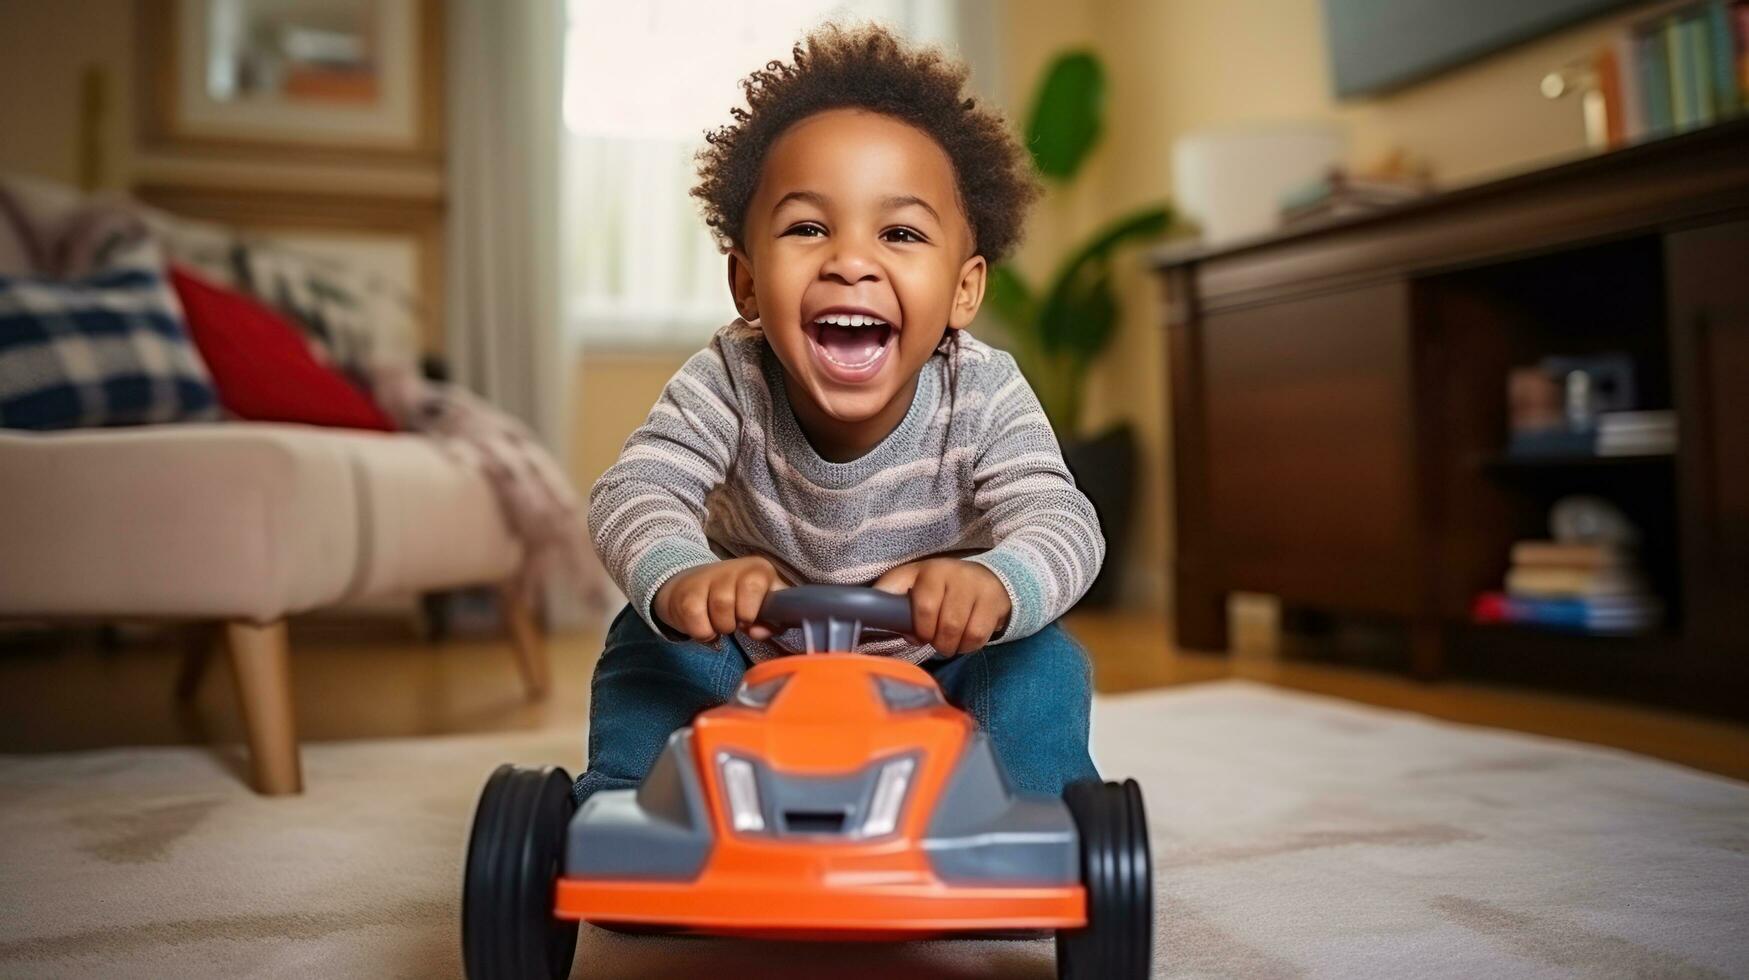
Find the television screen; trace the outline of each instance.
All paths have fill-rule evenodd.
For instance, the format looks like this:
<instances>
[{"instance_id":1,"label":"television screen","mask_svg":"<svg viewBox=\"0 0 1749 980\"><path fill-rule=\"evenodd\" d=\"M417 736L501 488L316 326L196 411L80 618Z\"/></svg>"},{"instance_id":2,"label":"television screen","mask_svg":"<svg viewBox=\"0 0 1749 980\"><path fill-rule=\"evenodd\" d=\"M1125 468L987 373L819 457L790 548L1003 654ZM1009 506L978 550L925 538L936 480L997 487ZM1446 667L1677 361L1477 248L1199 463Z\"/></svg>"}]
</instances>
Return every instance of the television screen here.
<instances>
[{"instance_id":1,"label":"television screen","mask_svg":"<svg viewBox=\"0 0 1749 980\"><path fill-rule=\"evenodd\" d=\"M1577 22L1642 0L1322 0L1336 92L1339 97L1382 93Z\"/></svg>"}]
</instances>

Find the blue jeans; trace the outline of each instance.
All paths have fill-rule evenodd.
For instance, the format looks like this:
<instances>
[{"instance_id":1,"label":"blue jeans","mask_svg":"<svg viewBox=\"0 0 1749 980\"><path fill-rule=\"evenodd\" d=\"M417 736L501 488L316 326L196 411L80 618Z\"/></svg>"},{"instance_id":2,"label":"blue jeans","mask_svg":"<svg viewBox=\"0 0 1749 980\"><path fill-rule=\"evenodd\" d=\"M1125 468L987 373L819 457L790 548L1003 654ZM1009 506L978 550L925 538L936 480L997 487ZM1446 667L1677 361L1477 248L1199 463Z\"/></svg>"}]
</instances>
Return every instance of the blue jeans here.
<instances>
[{"instance_id":1,"label":"blue jeans","mask_svg":"<svg viewBox=\"0 0 1749 980\"><path fill-rule=\"evenodd\" d=\"M1071 780L1099 777L1088 750L1092 670L1083 649L1055 622L1034 635L953 658L932 659L921 666L936 678L948 701L970 713L989 737L1015 788L1057 796ZM698 712L728 701L751 663L733 638L722 639L720 651L696 642L671 642L658 637L628 605L613 622L592 680L587 771L575 782L574 795L579 803L598 790L635 787L652 768L670 733L688 724Z\"/></svg>"}]
</instances>

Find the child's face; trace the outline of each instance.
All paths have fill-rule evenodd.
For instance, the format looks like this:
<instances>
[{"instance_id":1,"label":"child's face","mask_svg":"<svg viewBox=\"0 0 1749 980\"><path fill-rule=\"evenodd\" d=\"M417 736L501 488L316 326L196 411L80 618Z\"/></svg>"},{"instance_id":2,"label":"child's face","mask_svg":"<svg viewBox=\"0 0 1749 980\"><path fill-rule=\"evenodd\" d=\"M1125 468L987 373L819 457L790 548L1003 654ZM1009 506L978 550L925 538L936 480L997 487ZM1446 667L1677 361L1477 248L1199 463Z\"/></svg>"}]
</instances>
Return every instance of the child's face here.
<instances>
[{"instance_id":1,"label":"child's face","mask_svg":"<svg viewBox=\"0 0 1749 980\"><path fill-rule=\"evenodd\" d=\"M952 163L943 148L921 130L887 116L856 109L833 109L806 118L781 135L769 148L745 222L742 247L731 250L729 279L743 317L757 318L791 381L828 418L842 424L884 421L895 425L907 407L915 379L947 329L965 328L976 314L984 289L985 259L973 254L972 230L960 204ZM822 318L861 315L863 326L823 324Z\"/></svg>"}]
</instances>

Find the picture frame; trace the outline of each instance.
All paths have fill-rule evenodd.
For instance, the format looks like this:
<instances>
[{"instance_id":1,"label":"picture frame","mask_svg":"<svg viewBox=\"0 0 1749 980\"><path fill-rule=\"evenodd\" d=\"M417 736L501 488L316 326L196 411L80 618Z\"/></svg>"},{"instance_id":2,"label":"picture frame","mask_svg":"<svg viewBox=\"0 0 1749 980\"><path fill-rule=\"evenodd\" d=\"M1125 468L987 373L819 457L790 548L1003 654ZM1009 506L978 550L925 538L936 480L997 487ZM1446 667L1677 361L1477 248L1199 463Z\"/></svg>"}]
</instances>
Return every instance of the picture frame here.
<instances>
[{"instance_id":1,"label":"picture frame","mask_svg":"<svg viewBox=\"0 0 1749 980\"><path fill-rule=\"evenodd\" d=\"M142 81L141 144L148 152L263 157L285 162L424 162L442 159L443 8L441 0L137 0Z\"/></svg>"}]
</instances>

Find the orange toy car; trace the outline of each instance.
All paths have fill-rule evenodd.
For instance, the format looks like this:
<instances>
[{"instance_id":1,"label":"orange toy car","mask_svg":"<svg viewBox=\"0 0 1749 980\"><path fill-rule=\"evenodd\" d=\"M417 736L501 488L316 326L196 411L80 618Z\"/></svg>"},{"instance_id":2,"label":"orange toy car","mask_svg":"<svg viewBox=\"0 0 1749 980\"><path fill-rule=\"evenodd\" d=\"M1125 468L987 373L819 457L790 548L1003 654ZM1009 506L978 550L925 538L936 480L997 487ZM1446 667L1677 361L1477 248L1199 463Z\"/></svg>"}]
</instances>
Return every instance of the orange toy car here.
<instances>
[{"instance_id":1,"label":"orange toy car","mask_svg":"<svg viewBox=\"0 0 1749 980\"><path fill-rule=\"evenodd\" d=\"M909 598L863 588L804 586L772 593L760 619L775 628L801 627L809 654L767 661L750 668L732 701L699 714L690 727L676 731L640 788L599 791L577 809L570 778L562 769L500 766L487 781L476 810L467 859L462 921L465 969L472 980L567 977L571 971L580 920L624 930L811 939L886 940L1019 930L1055 930L1059 976L1116 980L1148 976L1153 942L1151 863L1142 797L1136 783L1077 782L1059 798L1014 792L988 741L969 716L946 703L930 674L915 666L884 658L817 650L854 650L863 627L901 633L912 628Z\"/></svg>"}]
</instances>

